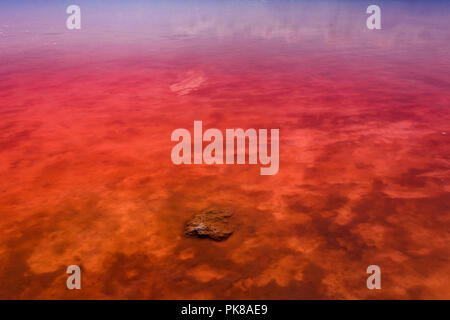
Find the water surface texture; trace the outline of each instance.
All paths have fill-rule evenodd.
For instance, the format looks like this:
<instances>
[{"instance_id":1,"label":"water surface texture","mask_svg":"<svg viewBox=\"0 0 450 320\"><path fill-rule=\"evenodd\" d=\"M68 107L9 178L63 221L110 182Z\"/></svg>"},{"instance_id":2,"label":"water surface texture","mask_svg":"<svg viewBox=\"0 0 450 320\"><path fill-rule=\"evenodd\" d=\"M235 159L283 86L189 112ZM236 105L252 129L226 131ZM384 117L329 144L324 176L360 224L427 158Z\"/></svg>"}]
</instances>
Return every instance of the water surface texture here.
<instances>
[{"instance_id":1,"label":"water surface texture","mask_svg":"<svg viewBox=\"0 0 450 320\"><path fill-rule=\"evenodd\" d=\"M441 1L94 1L76 0L82 11L82 30L66 29L68 1L1 1L0 12L0 299L347 299L450 299L450 37L449 2ZM174 165L171 160L171 132L179 127L193 131L193 120L202 120L204 128L280 129L280 171L274 176L260 176L260 165ZM231 238L221 242L184 237L184 222L200 211L212 207L232 207L237 228ZM82 290L66 289L66 267L73 264L82 266ZM367 30L367 5L377 3L382 9L382 30ZM370 265L381 266L382 290L368 290L366 269Z\"/></svg>"}]
</instances>

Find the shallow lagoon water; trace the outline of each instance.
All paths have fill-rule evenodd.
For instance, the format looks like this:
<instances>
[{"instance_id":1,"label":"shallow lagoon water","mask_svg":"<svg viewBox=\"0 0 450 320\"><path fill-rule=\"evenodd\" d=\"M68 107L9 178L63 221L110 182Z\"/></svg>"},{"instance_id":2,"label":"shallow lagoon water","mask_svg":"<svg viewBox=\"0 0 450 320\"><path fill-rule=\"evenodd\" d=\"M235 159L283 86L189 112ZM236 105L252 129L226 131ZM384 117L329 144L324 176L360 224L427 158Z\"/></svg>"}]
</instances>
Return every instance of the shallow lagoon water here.
<instances>
[{"instance_id":1,"label":"shallow lagoon water","mask_svg":"<svg viewBox=\"0 0 450 320\"><path fill-rule=\"evenodd\" d=\"M450 298L449 282L450 145L449 4L437 1L381 2L383 30L369 31L366 27L365 3L357 1L195 1L166 3L78 1L82 11L82 30L72 31L65 29L65 6L59 3L18 1L1 4L0 23L0 279L0 298L66 299L93 298L196 299L363 299ZM260 176L259 165L176 166L170 161L172 131L179 128L193 129L193 120L202 120L204 128L280 128L280 170L275 176ZM232 207L237 230L224 242L185 238L183 224L196 213L208 207ZM82 291L67 291L65 267L74 263L82 266ZM366 267L373 264L382 267L382 291L366 289Z\"/></svg>"}]
</instances>

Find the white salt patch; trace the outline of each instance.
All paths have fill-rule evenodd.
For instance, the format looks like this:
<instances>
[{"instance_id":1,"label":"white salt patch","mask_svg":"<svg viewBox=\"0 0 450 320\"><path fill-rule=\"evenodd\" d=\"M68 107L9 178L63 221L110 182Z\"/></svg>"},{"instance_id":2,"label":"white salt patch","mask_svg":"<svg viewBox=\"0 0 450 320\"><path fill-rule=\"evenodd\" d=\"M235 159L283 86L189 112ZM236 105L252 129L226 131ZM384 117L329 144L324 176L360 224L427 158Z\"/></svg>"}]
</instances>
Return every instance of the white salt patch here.
<instances>
[{"instance_id":1,"label":"white salt patch","mask_svg":"<svg viewBox=\"0 0 450 320\"><path fill-rule=\"evenodd\" d=\"M202 72L193 71L189 71L186 75L186 77L181 81L171 85L170 90L178 95L185 95L189 94L198 89L205 83L206 79L203 74Z\"/></svg>"}]
</instances>

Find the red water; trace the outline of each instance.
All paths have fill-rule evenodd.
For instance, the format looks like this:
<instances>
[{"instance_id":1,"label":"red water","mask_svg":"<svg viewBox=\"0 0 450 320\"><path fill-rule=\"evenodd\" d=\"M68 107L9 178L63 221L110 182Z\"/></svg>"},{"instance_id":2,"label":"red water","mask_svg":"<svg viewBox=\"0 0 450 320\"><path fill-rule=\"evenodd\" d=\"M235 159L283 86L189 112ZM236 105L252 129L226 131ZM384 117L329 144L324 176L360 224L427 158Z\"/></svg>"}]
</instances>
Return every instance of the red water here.
<instances>
[{"instance_id":1,"label":"red water","mask_svg":"<svg viewBox=\"0 0 450 320\"><path fill-rule=\"evenodd\" d=\"M449 226L450 200L450 79L448 22L435 10L424 18L415 11L397 21L388 13L383 31L365 30L365 11L355 4L335 7L294 7L259 4L225 7L214 4L189 10L180 5L176 9L158 8L160 15L137 14L136 7L94 22L95 11L83 13L87 20L80 32L64 30L64 17L38 18L36 27L21 24L21 16L6 17L1 50L0 103L0 298L64 299L95 298L192 299L364 299L450 298ZM280 170L276 176L260 176L260 165L172 165L170 133L179 127L193 130L193 120L202 120L204 128L280 129ZM236 231L228 240L221 242L183 237L183 225L194 213L212 206L233 208ZM67 290L65 269L74 263L82 267L82 290ZM381 267L382 290L366 289L366 267L374 264Z\"/></svg>"}]
</instances>

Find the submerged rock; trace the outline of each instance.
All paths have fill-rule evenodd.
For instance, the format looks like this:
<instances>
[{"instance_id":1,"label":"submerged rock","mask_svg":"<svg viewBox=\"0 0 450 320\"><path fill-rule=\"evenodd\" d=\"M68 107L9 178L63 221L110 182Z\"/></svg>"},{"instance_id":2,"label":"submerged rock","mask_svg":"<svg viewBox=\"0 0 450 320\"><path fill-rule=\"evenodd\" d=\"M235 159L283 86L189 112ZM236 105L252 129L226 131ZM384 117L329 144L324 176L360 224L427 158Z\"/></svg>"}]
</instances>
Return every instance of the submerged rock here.
<instances>
[{"instance_id":1,"label":"submerged rock","mask_svg":"<svg viewBox=\"0 0 450 320\"><path fill-rule=\"evenodd\" d=\"M229 220L232 215L232 211L225 209L207 209L194 216L191 220L186 223L185 228L185 233L187 236L202 237L208 237L214 240L219 241L227 239L233 232L232 228L229 224Z\"/></svg>"}]
</instances>

